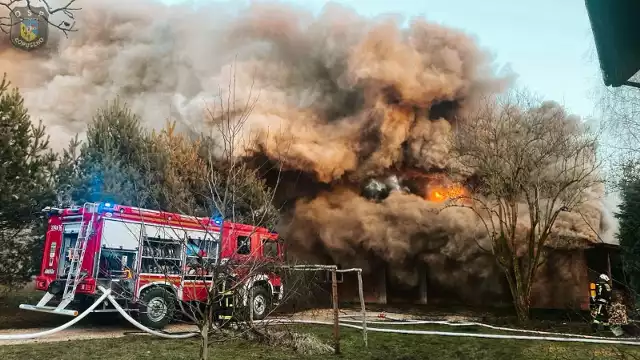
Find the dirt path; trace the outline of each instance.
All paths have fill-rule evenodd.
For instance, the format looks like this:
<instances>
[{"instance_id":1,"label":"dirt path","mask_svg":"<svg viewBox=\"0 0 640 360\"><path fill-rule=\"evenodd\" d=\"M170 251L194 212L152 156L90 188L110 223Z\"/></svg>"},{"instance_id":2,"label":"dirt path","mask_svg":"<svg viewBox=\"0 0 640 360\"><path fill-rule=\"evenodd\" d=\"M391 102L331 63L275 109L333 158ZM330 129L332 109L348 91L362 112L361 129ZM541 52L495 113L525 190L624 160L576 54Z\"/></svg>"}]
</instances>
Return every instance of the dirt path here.
<instances>
[{"instance_id":1,"label":"dirt path","mask_svg":"<svg viewBox=\"0 0 640 360\"><path fill-rule=\"evenodd\" d=\"M124 337L128 333L145 334L132 325L123 324L122 326L92 327L73 327L57 333L33 339L9 340L0 340L0 346L5 345L10 345L36 343L54 342L76 340L80 340L104 338L113 338ZM0 335L15 334L30 334L48 330L50 328L32 328L28 329L22 329L0 330ZM195 326L187 324L175 324L167 327L164 331L171 332L182 332L196 330Z\"/></svg>"}]
</instances>

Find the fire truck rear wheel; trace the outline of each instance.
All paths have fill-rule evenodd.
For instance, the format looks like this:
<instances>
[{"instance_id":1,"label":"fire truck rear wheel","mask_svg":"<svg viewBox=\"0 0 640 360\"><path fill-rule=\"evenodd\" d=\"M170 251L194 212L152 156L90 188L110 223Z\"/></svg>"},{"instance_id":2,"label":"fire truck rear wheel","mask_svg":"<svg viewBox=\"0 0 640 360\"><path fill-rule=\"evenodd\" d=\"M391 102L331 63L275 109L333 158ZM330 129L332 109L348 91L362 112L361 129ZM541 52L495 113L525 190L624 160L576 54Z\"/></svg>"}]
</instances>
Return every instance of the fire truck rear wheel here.
<instances>
[{"instance_id":1,"label":"fire truck rear wheel","mask_svg":"<svg viewBox=\"0 0 640 360\"><path fill-rule=\"evenodd\" d=\"M174 317L175 313L175 308L176 302L174 294L169 290L159 287L154 287L144 292L141 297L140 302L139 317L140 323L147 327L155 329L162 329L168 325Z\"/></svg>"},{"instance_id":2,"label":"fire truck rear wheel","mask_svg":"<svg viewBox=\"0 0 640 360\"><path fill-rule=\"evenodd\" d=\"M262 286L254 286L253 289L252 299L253 305L253 320L262 320L266 317L270 310L271 304L271 297L268 291Z\"/></svg>"}]
</instances>

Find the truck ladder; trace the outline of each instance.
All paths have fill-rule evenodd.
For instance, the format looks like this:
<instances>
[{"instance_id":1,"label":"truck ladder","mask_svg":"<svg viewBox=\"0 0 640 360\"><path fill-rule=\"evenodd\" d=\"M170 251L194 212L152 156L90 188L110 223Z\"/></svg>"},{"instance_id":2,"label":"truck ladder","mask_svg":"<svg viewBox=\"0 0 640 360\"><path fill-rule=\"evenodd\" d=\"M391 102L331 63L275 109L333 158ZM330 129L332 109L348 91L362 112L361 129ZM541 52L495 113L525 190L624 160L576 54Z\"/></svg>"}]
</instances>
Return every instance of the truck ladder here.
<instances>
[{"instance_id":1,"label":"truck ladder","mask_svg":"<svg viewBox=\"0 0 640 360\"><path fill-rule=\"evenodd\" d=\"M78 312L73 310L67 310L66 307L74 300L77 287L84 277L81 273L82 264L86 250L87 243L93 232L93 228L98 214L98 204L92 203L85 203L83 209L82 221L78 237L71 251L71 256L69 268L61 301L57 307L47 306L45 305L55 296L48 291L39 302L36 306L20 304L21 309L45 312L51 312L74 316L77 316ZM84 219L87 213L91 214L87 223Z\"/></svg>"},{"instance_id":2,"label":"truck ladder","mask_svg":"<svg viewBox=\"0 0 640 360\"><path fill-rule=\"evenodd\" d=\"M93 203L85 203L84 206L83 219L77 240L72 250L72 255L64 291L62 296L62 300L56 309L64 309L74 300L77 287L84 277L81 274L82 265L88 241L93 232L94 223L96 219L98 205ZM84 215L88 213L90 214L89 222L84 222Z\"/></svg>"}]
</instances>

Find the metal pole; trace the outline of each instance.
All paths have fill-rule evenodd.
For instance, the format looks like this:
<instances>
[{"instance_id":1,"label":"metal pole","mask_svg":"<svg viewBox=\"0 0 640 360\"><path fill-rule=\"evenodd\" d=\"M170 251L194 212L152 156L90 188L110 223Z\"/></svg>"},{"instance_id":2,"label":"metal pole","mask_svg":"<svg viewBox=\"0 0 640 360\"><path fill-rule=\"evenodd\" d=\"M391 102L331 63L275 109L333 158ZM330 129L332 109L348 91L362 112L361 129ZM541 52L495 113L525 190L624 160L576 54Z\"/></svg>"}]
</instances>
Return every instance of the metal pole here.
<instances>
[{"instance_id":1,"label":"metal pole","mask_svg":"<svg viewBox=\"0 0 640 360\"><path fill-rule=\"evenodd\" d=\"M335 354L338 355L340 354L340 345L339 322L339 316L338 299L337 276L336 269L332 269L332 297L334 317L334 344Z\"/></svg>"},{"instance_id":2,"label":"metal pole","mask_svg":"<svg viewBox=\"0 0 640 360\"><path fill-rule=\"evenodd\" d=\"M363 293L363 287L362 272L358 270L357 274L358 278L358 287L360 300L362 317L363 333L363 338L365 346L366 347L368 347L367 331L366 316L366 311L364 298Z\"/></svg>"}]
</instances>

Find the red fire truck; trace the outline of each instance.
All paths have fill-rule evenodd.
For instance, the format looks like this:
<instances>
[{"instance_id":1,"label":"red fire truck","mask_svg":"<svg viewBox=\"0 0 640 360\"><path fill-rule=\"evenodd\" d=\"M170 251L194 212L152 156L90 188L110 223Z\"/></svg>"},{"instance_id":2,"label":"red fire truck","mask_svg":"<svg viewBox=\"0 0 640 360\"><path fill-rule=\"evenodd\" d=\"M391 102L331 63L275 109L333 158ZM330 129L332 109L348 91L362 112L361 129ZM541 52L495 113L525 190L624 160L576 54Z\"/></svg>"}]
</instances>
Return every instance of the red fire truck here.
<instances>
[{"instance_id":1,"label":"red fire truck","mask_svg":"<svg viewBox=\"0 0 640 360\"><path fill-rule=\"evenodd\" d=\"M232 268L235 279L234 289L241 289L234 298L234 306L248 308L249 301L253 301L253 319L263 319L271 307L283 298L282 280L271 267L255 267L263 270L247 273L246 268L257 262L276 263L283 260L283 246L277 234L265 228L208 218L201 218L107 203L87 203L82 207L42 209L47 213L48 225L40 275L36 277L36 289L46 292L37 305L20 305L21 309L77 316L80 310L89 306L101 295L97 287L110 288L123 308L138 313L139 321L146 326L158 329L165 327L175 315L177 301L196 303L207 299L207 290L214 277L203 272L203 263L226 264ZM94 312L112 312L117 310L105 303Z\"/></svg>"}]
</instances>

